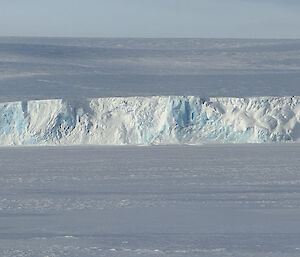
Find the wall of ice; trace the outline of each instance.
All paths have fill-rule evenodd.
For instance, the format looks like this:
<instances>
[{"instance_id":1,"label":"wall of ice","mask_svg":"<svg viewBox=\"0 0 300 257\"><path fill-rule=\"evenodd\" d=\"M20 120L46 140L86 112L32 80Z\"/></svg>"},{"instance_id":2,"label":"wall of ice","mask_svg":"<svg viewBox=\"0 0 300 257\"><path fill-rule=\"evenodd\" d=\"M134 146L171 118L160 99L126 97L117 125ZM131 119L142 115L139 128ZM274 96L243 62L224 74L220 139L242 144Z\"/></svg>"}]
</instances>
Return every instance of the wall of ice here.
<instances>
[{"instance_id":1,"label":"wall of ice","mask_svg":"<svg viewBox=\"0 0 300 257\"><path fill-rule=\"evenodd\" d=\"M106 144L112 145L131 144L184 144L219 143L248 143L300 141L300 97L264 97L242 98L205 98L190 96L156 96L152 97L101 98L76 101L62 100L46 100L4 103L0 104L0 145L32 145L36 144L43 145Z\"/></svg>"}]
</instances>

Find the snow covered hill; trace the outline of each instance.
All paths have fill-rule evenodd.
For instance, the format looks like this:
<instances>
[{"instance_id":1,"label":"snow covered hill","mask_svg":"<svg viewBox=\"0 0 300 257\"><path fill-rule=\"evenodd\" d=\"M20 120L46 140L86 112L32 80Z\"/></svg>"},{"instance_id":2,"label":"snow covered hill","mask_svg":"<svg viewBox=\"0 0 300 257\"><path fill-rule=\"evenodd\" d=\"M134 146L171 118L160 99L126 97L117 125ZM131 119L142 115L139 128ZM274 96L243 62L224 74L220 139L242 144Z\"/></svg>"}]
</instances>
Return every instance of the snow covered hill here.
<instances>
[{"instance_id":1,"label":"snow covered hill","mask_svg":"<svg viewBox=\"0 0 300 257\"><path fill-rule=\"evenodd\" d=\"M126 144L190 144L213 143L256 143L265 142L300 141L300 97L264 97L242 98L204 98L192 96L155 96L151 97L119 97L77 100L40 100L21 102L0 103L0 145L62 145L85 144L121 145Z\"/></svg>"}]
</instances>

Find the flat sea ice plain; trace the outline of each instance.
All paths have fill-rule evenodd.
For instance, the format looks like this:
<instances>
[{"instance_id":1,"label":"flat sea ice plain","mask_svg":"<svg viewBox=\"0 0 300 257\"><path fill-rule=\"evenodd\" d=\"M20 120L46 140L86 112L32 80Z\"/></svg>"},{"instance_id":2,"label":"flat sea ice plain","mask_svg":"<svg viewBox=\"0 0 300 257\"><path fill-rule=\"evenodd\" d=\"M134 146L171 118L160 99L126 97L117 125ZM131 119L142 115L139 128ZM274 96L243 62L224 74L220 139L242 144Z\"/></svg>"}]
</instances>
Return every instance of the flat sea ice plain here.
<instances>
[{"instance_id":1,"label":"flat sea ice plain","mask_svg":"<svg viewBox=\"0 0 300 257\"><path fill-rule=\"evenodd\" d=\"M222 145L188 146L146 146L140 147L126 146L36 147L0 147L1 178L0 182L0 256L75 256L217 256L298 257L300 253L300 144L254 144Z\"/></svg>"},{"instance_id":2,"label":"flat sea ice plain","mask_svg":"<svg viewBox=\"0 0 300 257\"><path fill-rule=\"evenodd\" d=\"M0 132L0 257L27 256L71 257L108 256L130 256L279 257L300 257L300 145L296 143L226 145L222 144L190 146L179 144L200 142L196 129L208 132L208 139L217 135L207 121L210 117L220 137L214 142L246 142L299 141L300 40L180 39L74 39L40 38L0 38ZM130 141L134 143L176 143L180 145L140 146L84 146L2 147L9 144L70 144L105 143L126 144ZM115 126L113 137L106 134L96 137L85 137L85 130L98 133L96 127L89 126L89 122L101 126ZM115 102L103 113L85 102L94 103ZM150 104L152 119L149 124L143 114L143 106L154 99L155 105ZM166 101L169 113L154 107L158 101ZM172 135L171 141L158 141L166 135ZM112 117L113 123L102 124L107 117ZM153 127L163 134L148 133ZM211 116L202 119L203 110ZM233 125L226 130L222 130L224 124ZM139 123L132 123L132 118L138 118ZM121 101L129 101L129 108ZM203 107L193 107L196 102ZM198 115L190 111L190 106ZM120 96L128 99L114 98Z\"/></svg>"}]
</instances>

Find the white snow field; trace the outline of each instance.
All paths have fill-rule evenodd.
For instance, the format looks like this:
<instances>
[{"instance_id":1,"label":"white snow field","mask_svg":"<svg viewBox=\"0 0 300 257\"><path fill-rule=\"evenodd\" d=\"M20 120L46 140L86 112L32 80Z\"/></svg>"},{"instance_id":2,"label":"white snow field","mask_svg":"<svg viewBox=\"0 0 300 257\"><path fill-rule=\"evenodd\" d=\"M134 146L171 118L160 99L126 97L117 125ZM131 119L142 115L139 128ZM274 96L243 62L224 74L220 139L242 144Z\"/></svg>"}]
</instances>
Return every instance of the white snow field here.
<instances>
[{"instance_id":1,"label":"white snow field","mask_svg":"<svg viewBox=\"0 0 300 257\"><path fill-rule=\"evenodd\" d=\"M184 146L137 146L24 147L0 147L1 176L0 181L0 256L67 256L71 257L108 256L169 256L250 257L298 257L300 253L300 144L256 144Z\"/></svg>"},{"instance_id":2,"label":"white snow field","mask_svg":"<svg viewBox=\"0 0 300 257\"><path fill-rule=\"evenodd\" d=\"M139 256L194 257L300 257L300 40L183 39L87 39L65 38L0 38L0 257L41 257Z\"/></svg>"},{"instance_id":3,"label":"white snow field","mask_svg":"<svg viewBox=\"0 0 300 257\"><path fill-rule=\"evenodd\" d=\"M64 99L112 97L178 95L208 97L242 97L265 96L300 96L300 40L252 40L230 39L91 39L61 38L0 38L0 102L48 99Z\"/></svg>"},{"instance_id":4,"label":"white snow field","mask_svg":"<svg viewBox=\"0 0 300 257\"><path fill-rule=\"evenodd\" d=\"M217 98L183 97L175 96L173 97L147 97L103 98L80 101L48 100L16 102L0 104L0 145L54 144L61 145L88 144L105 145L140 144L198 144L210 142L217 143L221 142L244 143L293 141L300 141L300 97L264 97L242 98Z\"/></svg>"}]
</instances>

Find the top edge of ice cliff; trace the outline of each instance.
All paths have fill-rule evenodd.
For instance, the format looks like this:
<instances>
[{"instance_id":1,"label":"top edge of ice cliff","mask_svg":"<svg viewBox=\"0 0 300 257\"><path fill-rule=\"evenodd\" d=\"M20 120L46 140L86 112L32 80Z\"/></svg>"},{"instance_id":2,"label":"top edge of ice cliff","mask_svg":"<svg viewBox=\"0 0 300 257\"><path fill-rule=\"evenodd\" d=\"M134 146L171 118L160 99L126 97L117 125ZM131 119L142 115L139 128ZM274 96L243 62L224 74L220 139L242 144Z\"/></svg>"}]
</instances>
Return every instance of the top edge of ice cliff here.
<instances>
[{"instance_id":1,"label":"top edge of ice cliff","mask_svg":"<svg viewBox=\"0 0 300 257\"><path fill-rule=\"evenodd\" d=\"M64 97L60 98L48 98L34 99L16 100L0 101L0 105L15 103L23 103L34 102L38 103L45 102L63 102L71 104L80 104L85 102L89 102L103 99L104 100L120 99L123 100L134 100L157 99L157 98L164 99L178 98L182 99L185 98L190 99L194 99L213 100L245 101L254 100L268 100L268 101L276 99L295 99L300 98L300 96L295 95L279 96L272 95L256 96L245 96L241 97L235 96L209 96L187 95L172 95L140 95L118 96L114 96L92 97L78 97L80 96L68 98Z\"/></svg>"},{"instance_id":2,"label":"top edge of ice cliff","mask_svg":"<svg viewBox=\"0 0 300 257\"><path fill-rule=\"evenodd\" d=\"M300 141L300 96L280 97L209 97L187 96L154 96L150 97L115 97L74 100L57 99L24 101L0 103L0 145L79 145L84 144L107 145L120 145L129 144L133 145L162 144L191 144L214 143L252 143L275 142L295 142Z\"/></svg>"}]
</instances>

